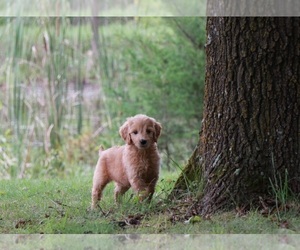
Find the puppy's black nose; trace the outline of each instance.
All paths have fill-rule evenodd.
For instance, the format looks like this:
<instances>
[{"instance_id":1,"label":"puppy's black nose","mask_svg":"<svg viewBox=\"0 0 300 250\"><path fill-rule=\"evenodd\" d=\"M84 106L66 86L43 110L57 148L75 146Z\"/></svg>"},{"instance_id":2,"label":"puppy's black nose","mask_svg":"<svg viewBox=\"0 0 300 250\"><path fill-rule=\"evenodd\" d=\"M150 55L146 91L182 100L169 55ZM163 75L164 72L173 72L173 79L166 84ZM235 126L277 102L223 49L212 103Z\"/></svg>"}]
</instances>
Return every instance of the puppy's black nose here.
<instances>
[{"instance_id":1,"label":"puppy's black nose","mask_svg":"<svg viewBox=\"0 0 300 250\"><path fill-rule=\"evenodd\" d=\"M141 139L140 142L141 145L146 145L147 144L147 140Z\"/></svg>"}]
</instances>

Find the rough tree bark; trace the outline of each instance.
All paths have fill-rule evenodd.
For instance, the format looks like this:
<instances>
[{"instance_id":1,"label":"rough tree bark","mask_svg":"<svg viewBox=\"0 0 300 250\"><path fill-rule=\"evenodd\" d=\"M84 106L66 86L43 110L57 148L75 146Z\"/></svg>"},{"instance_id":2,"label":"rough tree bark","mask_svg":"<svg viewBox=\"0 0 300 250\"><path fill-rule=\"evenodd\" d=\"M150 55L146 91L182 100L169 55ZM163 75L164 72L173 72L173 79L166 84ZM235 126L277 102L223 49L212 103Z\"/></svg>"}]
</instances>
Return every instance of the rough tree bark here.
<instances>
[{"instance_id":1,"label":"rough tree bark","mask_svg":"<svg viewBox=\"0 0 300 250\"><path fill-rule=\"evenodd\" d=\"M174 192L186 189L187 180L200 179L202 195L199 199L198 208L200 214L209 214L221 209L239 207L255 203L259 198L269 196L271 183L278 189L287 176L289 189L295 194L300 194L300 105L300 18L257 18L212 17L207 19L207 42L206 51L207 55L206 80L204 111L199 143L175 187Z\"/></svg>"},{"instance_id":2,"label":"rough tree bark","mask_svg":"<svg viewBox=\"0 0 300 250\"><path fill-rule=\"evenodd\" d=\"M300 2L297 0L288 0L284 1L280 0L250 0L252 1L246 0L207 0L207 16L253 16L251 17L260 16L299 16L300 6Z\"/></svg>"}]
</instances>

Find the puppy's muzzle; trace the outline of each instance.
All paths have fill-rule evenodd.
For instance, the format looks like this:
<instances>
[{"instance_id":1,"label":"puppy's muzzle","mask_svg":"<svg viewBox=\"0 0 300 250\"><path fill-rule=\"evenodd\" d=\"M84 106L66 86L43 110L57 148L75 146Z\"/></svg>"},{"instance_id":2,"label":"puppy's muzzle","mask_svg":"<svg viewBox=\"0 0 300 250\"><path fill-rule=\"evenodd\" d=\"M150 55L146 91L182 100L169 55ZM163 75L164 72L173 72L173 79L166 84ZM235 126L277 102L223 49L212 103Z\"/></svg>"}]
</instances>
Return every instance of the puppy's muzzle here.
<instances>
[{"instance_id":1,"label":"puppy's muzzle","mask_svg":"<svg viewBox=\"0 0 300 250\"><path fill-rule=\"evenodd\" d=\"M146 147L148 142L147 140L143 139L141 139L140 142L141 147Z\"/></svg>"}]
</instances>

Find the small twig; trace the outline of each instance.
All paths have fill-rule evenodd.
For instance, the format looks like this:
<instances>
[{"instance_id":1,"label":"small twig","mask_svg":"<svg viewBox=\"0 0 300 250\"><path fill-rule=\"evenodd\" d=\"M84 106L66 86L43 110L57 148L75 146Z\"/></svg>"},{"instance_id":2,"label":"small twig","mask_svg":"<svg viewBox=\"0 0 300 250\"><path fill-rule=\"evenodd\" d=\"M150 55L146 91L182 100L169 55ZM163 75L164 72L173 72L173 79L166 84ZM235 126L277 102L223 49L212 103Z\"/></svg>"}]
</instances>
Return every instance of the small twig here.
<instances>
[{"instance_id":1,"label":"small twig","mask_svg":"<svg viewBox=\"0 0 300 250\"><path fill-rule=\"evenodd\" d=\"M78 209L80 208L78 207L67 205L59 201L55 201L49 198L51 202L52 201L54 204L64 207L66 207Z\"/></svg>"},{"instance_id":2,"label":"small twig","mask_svg":"<svg viewBox=\"0 0 300 250\"><path fill-rule=\"evenodd\" d=\"M55 204L61 206L62 206L71 207L67 205L62 203L63 202L57 201L55 201L49 198L50 200L51 201Z\"/></svg>"},{"instance_id":3,"label":"small twig","mask_svg":"<svg viewBox=\"0 0 300 250\"><path fill-rule=\"evenodd\" d=\"M100 207L99 203L97 206L100 210L100 211L104 217L107 217L110 213L110 211L106 212L104 212L104 210Z\"/></svg>"}]
</instances>

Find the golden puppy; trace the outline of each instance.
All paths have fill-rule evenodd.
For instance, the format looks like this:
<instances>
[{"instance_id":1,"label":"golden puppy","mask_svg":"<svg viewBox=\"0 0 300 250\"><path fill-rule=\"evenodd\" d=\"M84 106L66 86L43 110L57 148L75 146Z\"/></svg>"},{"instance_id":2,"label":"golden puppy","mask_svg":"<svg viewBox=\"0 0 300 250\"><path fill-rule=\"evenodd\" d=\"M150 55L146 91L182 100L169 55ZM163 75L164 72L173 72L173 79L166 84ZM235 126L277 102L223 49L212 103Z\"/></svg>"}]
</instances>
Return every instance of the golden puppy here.
<instances>
[{"instance_id":1,"label":"golden puppy","mask_svg":"<svg viewBox=\"0 0 300 250\"><path fill-rule=\"evenodd\" d=\"M99 157L94 174L93 180L92 197L92 206L93 210L97 206L97 202L101 199L102 191L109 182L114 181L115 183L115 194L114 192L115 201L118 201L119 196L123 194L131 187L138 194L141 199L147 198L150 200L154 192L156 183L158 179L159 173L160 158L157 148L157 141L161 131L161 125L154 119L145 115L140 114L133 117L127 118L127 120L120 128L119 133L126 143L125 145L112 147L106 150L99 149Z\"/></svg>"}]
</instances>

